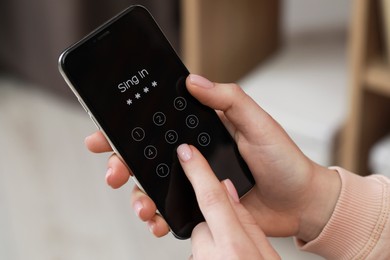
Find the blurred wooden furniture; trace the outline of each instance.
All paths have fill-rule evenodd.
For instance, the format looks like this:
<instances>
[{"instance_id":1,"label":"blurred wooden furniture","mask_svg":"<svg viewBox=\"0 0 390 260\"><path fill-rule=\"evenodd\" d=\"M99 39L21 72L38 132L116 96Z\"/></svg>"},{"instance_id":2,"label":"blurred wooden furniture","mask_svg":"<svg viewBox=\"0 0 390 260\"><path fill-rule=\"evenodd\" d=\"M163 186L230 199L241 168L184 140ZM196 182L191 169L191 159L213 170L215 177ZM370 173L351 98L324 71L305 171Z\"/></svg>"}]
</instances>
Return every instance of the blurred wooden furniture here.
<instances>
[{"instance_id":1,"label":"blurred wooden furniture","mask_svg":"<svg viewBox=\"0 0 390 260\"><path fill-rule=\"evenodd\" d=\"M370 173L368 165L368 158L371 146L390 131L390 66L385 57L383 42L383 32L379 1L375 0L357 0L353 2L352 19L350 35L350 71L351 75L350 86L349 114L342 137L340 162L342 166L354 172L364 175Z\"/></svg>"},{"instance_id":2,"label":"blurred wooden furniture","mask_svg":"<svg viewBox=\"0 0 390 260\"><path fill-rule=\"evenodd\" d=\"M182 0L181 4L182 38L182 55L185 63L191 72L201 74L215 81L224 82L232 82L237 80L273 53L279 47L280 29L280 21L279 17L280 9L280 1L252 0L242 0L238 1L230 0Z\"/></svg>"}]
</instances>

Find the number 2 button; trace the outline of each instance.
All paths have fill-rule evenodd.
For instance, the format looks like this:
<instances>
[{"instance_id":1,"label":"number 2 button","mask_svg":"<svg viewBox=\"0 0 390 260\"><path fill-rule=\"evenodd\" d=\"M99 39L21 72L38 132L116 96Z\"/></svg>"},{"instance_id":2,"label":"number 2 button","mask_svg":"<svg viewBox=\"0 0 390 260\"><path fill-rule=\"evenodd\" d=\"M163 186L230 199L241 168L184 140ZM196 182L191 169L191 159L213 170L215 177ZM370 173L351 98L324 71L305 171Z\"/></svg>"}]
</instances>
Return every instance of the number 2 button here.
<instances>
[{"instance_id":1,"label":"number 2 button","mask_svg":"<svg viewBox=\"0 0 390 260\"><path fill-rule=\"evenodd\" d=\"M153 116L153 121L157 126L161 126L165 124L166 120L166 117L164 113L160 112L156 112Z\"/></svg>"}]
</instances>

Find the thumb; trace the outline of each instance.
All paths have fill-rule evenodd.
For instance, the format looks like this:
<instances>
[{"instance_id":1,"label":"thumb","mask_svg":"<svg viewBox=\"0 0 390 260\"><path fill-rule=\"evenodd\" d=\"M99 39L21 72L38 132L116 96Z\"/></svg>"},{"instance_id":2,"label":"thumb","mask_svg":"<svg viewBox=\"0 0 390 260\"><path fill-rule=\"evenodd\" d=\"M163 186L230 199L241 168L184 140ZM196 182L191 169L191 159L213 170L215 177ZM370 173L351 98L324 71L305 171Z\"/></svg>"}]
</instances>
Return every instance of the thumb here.
<instances>
[{"instance_id":1,"label":"thumb","mask_svg":"<svg viewBox=\"0 0 390 260\"><path fill-rule=\"evenodd\" d=\"M270 120L270 116L250 97L235 83L227 84L214 83L203 77L191 74L188 77L186 82L188 91L203 104L216 110L221 110L225 116L235 128L240 130L245 136L256 136L257 132L257 129L264 129L272 126L269 124Z\"/></svg>"}]
</instances>

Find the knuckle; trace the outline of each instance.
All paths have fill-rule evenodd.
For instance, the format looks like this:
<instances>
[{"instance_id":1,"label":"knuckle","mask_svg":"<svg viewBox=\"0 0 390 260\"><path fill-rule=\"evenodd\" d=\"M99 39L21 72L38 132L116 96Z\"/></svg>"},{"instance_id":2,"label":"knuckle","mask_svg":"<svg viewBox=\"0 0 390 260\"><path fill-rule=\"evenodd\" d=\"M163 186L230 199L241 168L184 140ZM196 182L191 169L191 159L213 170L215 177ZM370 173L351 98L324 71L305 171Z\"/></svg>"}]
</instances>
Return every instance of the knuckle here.
<instances>
[{"instance_id":1,"label":"knuckle","mask_svg":"<svg viewBox=\"0 0 390 260\"><path fill-rule=\"evenodd\" d=\"M204 192L200 201L200 206L206 209L211 208L212 208L225 200L225 195L221 190L217 189L213 189L205 192Z\"/></svg>"}]
</instances>

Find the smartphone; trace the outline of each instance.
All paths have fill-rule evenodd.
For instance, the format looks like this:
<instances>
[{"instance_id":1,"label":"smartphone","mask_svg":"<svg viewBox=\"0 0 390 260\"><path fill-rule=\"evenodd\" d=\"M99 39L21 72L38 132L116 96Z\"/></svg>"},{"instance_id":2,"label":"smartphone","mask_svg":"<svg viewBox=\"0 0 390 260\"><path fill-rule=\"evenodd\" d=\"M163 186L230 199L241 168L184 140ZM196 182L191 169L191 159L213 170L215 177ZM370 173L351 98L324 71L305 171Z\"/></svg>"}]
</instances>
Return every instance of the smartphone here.
<instances>
[{"instance_id":1,"label":"smartphone","mask_svg":"<svg viewBox=\"0 0 390 260\"><path fill-rule=\"evenodd\" d=\"M143 6L131 6L64 51L59 58L59 68L62 75L99 130L103 132L115 152L133 173L135 182L151 197L157 206L158 212L167 222L173 235L181 239L189 238L194 227L204 219L198 206L193 188L184 174L177 157L176 149L179 144L186 143L196 146L205 157L220 180L228 178L233 182L240 196L246 194L255 183L252 175L238 151L237 146L217 115L215 111L203 105L190 95L185 86L185 79L190 74L149 12Z\"/></svg>"}]
</instances>

